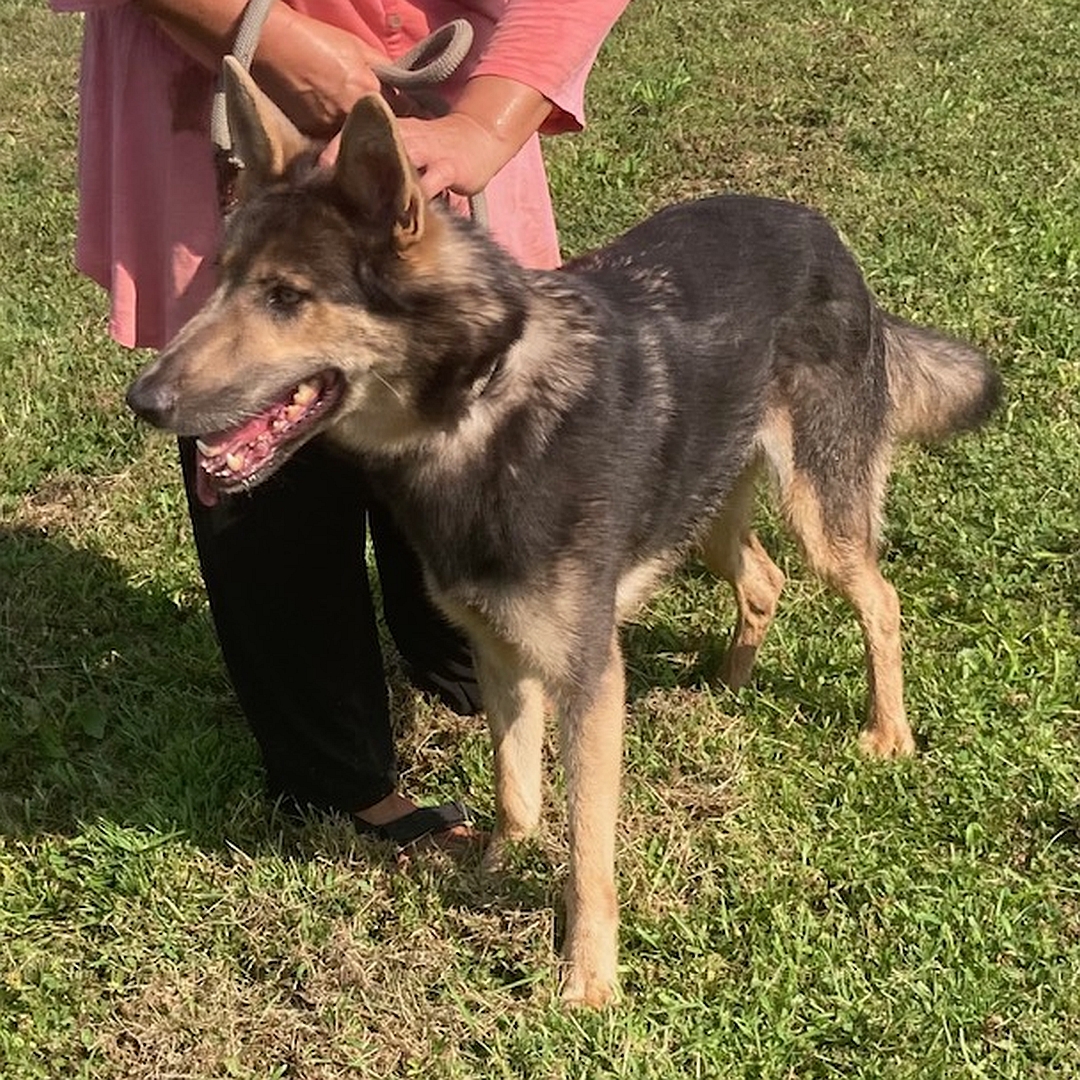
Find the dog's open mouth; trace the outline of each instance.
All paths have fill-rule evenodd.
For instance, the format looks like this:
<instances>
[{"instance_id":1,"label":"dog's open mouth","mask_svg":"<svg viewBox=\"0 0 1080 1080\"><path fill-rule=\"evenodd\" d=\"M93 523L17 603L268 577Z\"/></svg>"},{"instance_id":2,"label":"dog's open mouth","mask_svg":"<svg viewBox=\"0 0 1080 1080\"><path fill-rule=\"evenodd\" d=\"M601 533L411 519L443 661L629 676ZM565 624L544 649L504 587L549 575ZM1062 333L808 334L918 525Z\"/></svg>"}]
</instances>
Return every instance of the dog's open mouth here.
<instances>
[{"instance_id":1,"label":"dog's open mouth","mask_svg":"<svg viewBox=\"0 0 1080 1080\"><path fill-rule=\"evenodd\" d=\"M204 435L197 440L197 495L202 505L213 506L221 495L248 489L265 480L288 456L288 452L312 432L312 428L338 405L342 396L343 380L336 371L324 371L300 382L258 415L235 428Z\"/></svg>"}]
</instances>

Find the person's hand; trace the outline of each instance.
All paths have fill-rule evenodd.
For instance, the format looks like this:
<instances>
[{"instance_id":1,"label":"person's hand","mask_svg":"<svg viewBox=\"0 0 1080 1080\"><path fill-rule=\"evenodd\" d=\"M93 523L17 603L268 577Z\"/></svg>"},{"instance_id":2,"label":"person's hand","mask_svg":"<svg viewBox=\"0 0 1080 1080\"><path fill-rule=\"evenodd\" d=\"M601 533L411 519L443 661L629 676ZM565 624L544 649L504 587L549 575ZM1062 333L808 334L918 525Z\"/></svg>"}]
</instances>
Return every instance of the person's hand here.
<instances>
[{"instance_id":1,"label":"person's hand","mask_svg":"<svg viewBox=\"0 0 1080 1080\"><path fill-rule=\"evenodd\" d=\"M422 189L431 198L447 190L462 195L474 195L483 188L539 129L552 110L551 102L531 86L506 77L485 75L470 79L449 115L435 120L402 119L400 129L407 152L421 174Z\"/></svg>"},{"instance_id":2,"label":"person's hand","mask_svg":"<svg viewBox=\"0 0 1080 1080\"><path fill-rule=\"evenodd\" d=\"M379 90L379 81L372 68L372 64L385 63L386 58L351 33L290 11L292 25L283 33L274 35L273 44L266 40L256 57L255 70L257 79L284 112L303 133L316 138L327 138L340 130L350 109L361 96Z\"/></svg>"},{"instance_id":3,"label":"person's hand","mask_svg":"<svg viewBox=\"0 0 1080 1080\"><path fill-rule=\"evenodd\" d=\"M297 12L280 1L271 7L261 33L252 71L261 86L303 133L315 138L328 138L340 129L349 110L362 95L380 90L372 66L386 61L384 55L350 33ZM214 72L220 72L222 56L229 52L244 9L244 0L132 0L137 8L152 18L185 51Z\"/></svg>"},{"instance_id":4,"label":"person's hand","mask_svg":"<svg viewBox=\"0 0 1080 1080\"><path fill-rule=\"evenodd\" d=\"M477 195L538 129L551 111L551 103L532 87L502 76L481 76L470 80L450 114L435 119L400 118L398 127L408 156L421 175L421 187L427 197L433 198L447 190L463 196ZM335 137L320 157L324 164L331 164L337 157L338 141Z\"/></svg>"},{"instance_id":5,"label":"person's hand","mask_svg":"<svg viewBox=\"0 0 1080 1080\"><path fill-rule=\"evenodd\" d=\"M511 150L478 120L458 112L452 112L443 117L427 120L412 118L400 119L398 126L406 152L420 174L421 189L428 198L434 198L446 190L466 197L479 193L517 150L517 146Z\"/></svg>"}]
</instances>

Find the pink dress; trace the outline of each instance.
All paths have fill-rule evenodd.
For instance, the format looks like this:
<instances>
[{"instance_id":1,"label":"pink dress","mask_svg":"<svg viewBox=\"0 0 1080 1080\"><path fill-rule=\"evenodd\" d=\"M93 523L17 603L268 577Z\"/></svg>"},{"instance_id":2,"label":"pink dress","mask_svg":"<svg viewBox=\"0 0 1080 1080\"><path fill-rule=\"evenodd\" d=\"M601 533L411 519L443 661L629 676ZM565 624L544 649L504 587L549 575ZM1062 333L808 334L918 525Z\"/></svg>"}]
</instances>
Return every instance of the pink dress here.
<instances>
[{"instance_id":1,"label":"pink dress","mask_svg":"<svg viewBox=\"0 0 1080 1080\"><path fill-rule=\"evenodd\" d=\"M208 119L214 76L184 52L149 18L125 0L50 0L53 10L86 12L80 81L79 214L76 260L78 268L108 290L111 298L110 334L123 345L162 347L201 305L213 287L212 259L220 229ZM434 29L455 17L467 17L476 31L473 49L448 92L449 97L473 73L506 76L536 88L555 105L544 132L579 130L584 121L583 91L596 51L628 0L290 0L295 9L353 32L396 58ZM533 136L486 190L491 231L500 243L526 265L544 269L559 265L558 242L538 138Z\"/></svg>"}]
</instances>

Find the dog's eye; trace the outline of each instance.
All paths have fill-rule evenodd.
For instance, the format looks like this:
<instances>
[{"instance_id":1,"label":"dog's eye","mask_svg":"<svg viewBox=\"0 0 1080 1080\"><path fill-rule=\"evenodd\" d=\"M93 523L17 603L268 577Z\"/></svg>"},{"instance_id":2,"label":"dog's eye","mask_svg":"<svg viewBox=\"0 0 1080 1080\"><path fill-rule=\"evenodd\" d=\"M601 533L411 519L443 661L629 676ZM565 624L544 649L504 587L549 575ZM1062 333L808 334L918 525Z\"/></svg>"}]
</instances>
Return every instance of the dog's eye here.
<instances>
[{"instance_id":1,"label":"dog's eye","mask_svg":"<svg viewBox=\"0 0 1080 1080\"><path fill-rule=\"evenodd\" d=\"M274 314L287 315L293 314L306 297L301 290L286 284L279 283L271 286L266 290L265 299L266 305Z\"/></svg>"}]
</instances>

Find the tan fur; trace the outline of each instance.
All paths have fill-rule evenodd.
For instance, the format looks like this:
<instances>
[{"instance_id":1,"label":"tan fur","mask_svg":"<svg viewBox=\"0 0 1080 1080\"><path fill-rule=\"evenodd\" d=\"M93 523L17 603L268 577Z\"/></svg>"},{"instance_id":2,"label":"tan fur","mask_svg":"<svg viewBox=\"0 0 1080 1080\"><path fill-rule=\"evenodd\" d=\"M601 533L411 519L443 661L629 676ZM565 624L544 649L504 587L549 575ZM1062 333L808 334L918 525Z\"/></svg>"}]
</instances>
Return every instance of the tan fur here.
<instances>
[{"instance_id":1,"label":"tan fur","mask_svg":"<svg viewBox=\"0 0 1080 1080\"><path fill-rule=\"evenodd\" d=\"M583 713L565 705L577 696L567 689L574 677L573 656L560 628L570 624L567 609L585 601L588 589L572 566L566 566L555 589L485 598L475 607L443 594L435 594L444 611L470 633L494 751L496 825L485 859L485 866L499 865L508 844L533 834L541 818L542 754L545 699L553 701L560 720L561 754L566 774L571 865L566 891L567 933L564 949L567 965L563 996L567 1003L599 1007L613 999L616 983L618 910L614 871L615 832L618 812L624 701L624 674L617 636L612 639L607 666L598 690Z\"/></svg>"},{"instance_id":2,"label":"tan fur","mask_svg":"<svg viewBox=\"0 0 1080 1080\"><path fill-rule=\"evenodd\" d=\"M885 323L883 335L887 373L891 402L890 426L895 439L928 442L948 437L978 424L985 416L987 371L979 355L965 343L937 335L928 341L924 329L893 319Z\"/></svg>"},{"instance_id":3,"label":"tan fur","mask_svg":"<svg viewBox=\"0 0 1080 1080\"><path fill-rule=\"evenodd\" d=\"M768 411L758 437L759 448L777 484L780 510L801 547L811 569L842 595L854 609L864 638L868 680L867 722L860 736L860 748L872 757L910 756L916 748L903 701L899 603L894 589L883 577L877 563L881 503L888 474L889 447L884 445L871 465L869 483L854 520L826 525L820 497L812 478L795 466L791 417L783 408ZM726 679L736 688L744 683L775 609L784 577L746 527L752 481L745 478L728 501L720 519L719 536L715 530L705 547L709 567L734 585L740 618L726 663Z\"/></svg>"},{"instance_id":4,"label":"tan fur","mask_svg":"<svg viewBox=\"0 0 1080 1080\"><path fill-rule=\"evenodd\" d=\"M557 571L552 581L519 588L505 588L500 591L459 586L451 592L442 591L429 582L429 589L434 599L452 620L473 634L491 634L501 640L514 643L521 653L522 661L550 681L572 680L574 668L573 642L567 639L564 629L578 620L581 605L587 603L588 588L574 566L566 565Z\"/></svg>"},{"instance_id":5,"label":"tan fur","mask_svg":"<svg viewBox=\"0 0 1080 1080\"><path fill-rule=\"evenodd\" d=\"M616 988L618 905L615 878L615 837L618 814L625 688L622 659L617 637L613 637L607 667L593 700L583 712L563 711L560 716L560 746L566 777L571 870L565 890L567 929L564 951L567 966L562 998L569 1004L599 1007L612 1001ZM542 794L542 757L545 692L558 701L560 679L538 674L526 650L495 633L476 614L464 617L473 645L493 743L497 824L484 859L487 867L499 865L507 844L531 836L539 823Z\"/></svg>"},{"instance_id":6,"label":"tan fur","mask_svg":"<svg viewBox=\"0 0 1080 1080\"><path fill-rule=\"evenodd\" d=\"M739 689L747 682L760 645L773 618L784 582L784 575L768 556L750 525L753 508L756 468L753 464L746 469L702 543L702 556L708 568L731 585L737 604L737 623L725 658L722 679L733 689Z\"/></svg>"},{"instance_id":7,"label":"tan fur","mask_svg":"<svg viewBox=\"0 0 1080 1080\"><path fill-rule=\"evenodd\" d=\"M651 559L639 564L623 576L619 583L616 598L616 619L620 623L631 617L650 597L664 578L679 561L677 553L669 554Z\"/></svg>"},{"instance_id":8,"label":"tan fur","mask_svg":"<svg viewBox=\"0 0 1080 1080\"><path fill-rule=\"evenodd\" d=\"M519 648L493 633L477 618L468 621L478 675L485 697L487 719L492 739L495 783L496 826L484 857L487 867L499 865L507 843L524 839L533 833L539 825L542 801L542 756L545 708L545 684Z\"/></svg>"},{"instance_id":9,"label":"tan fur","mask_svg":"<svg viewBox=\"0 0 1080 1080\"><path fill-rule=\"evenodd\" d=\"M567 930L564 951L568 967L562 997L568 1003L600 1007L615 997L617 957L618 905L614 875L616 830L620 787L625 688L621 652L616 635L611 642L609 661L599 689L587 713L562 717L561 746L567 786L570 851L570 874L565 891Z\"/></svg>"}]
</instances>

